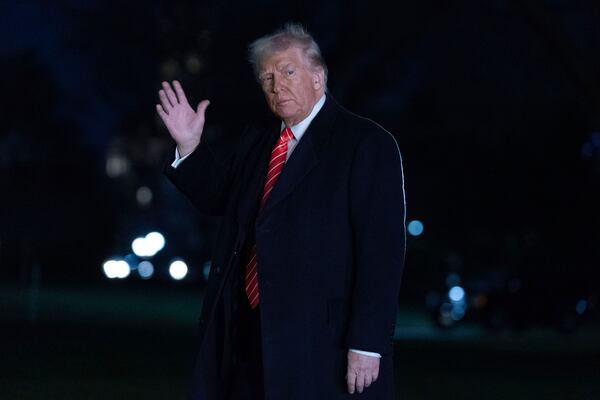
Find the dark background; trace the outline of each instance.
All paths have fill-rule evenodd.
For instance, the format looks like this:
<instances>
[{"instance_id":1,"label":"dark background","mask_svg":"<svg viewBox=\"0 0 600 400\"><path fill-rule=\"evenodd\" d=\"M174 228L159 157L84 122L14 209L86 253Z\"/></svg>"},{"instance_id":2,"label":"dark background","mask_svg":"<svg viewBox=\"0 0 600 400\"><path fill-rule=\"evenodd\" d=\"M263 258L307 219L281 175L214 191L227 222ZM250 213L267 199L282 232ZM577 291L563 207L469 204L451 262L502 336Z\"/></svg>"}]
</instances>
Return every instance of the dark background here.
<instances>
[{"instance_id":1,"label":"dark background","mask_svg":"<svg viewBox=\"0 0 600 400\"><path fill-rule=\"evenodd\" d=\"M0 2L0 344L0 398L182 398L195 350L194 335L217 219L200 216L161 174L162 166L173 158L172 142L154 112L161 80L180 79L194 106L204 97L212 100L207 115L209 134L235 136L252 116L266 111L264 101L246 60L248 42L291 21L303 23L319 42L329 67L329 93L350 110L379 122L397 137L404 158L408 220L422 222L424 229L421 235L410 235L396 340L398 394L401 399L556 399L600 399L600 284L600 13L596 1L570 0L422 1L418 2L314 1L54 1ZM167 243L154 258L132 256L131 241L152 231L162 232ZM107 279L102 264L110 258L127 259L132 271L126 279ZM172 259L183 259L190 268L182 281L172 280L167 270ZM136 268L144 258L154 264L154 276L142 280ZM448 299L449 288L462 287L464 297Z\"/></svg>"}]
</instances>

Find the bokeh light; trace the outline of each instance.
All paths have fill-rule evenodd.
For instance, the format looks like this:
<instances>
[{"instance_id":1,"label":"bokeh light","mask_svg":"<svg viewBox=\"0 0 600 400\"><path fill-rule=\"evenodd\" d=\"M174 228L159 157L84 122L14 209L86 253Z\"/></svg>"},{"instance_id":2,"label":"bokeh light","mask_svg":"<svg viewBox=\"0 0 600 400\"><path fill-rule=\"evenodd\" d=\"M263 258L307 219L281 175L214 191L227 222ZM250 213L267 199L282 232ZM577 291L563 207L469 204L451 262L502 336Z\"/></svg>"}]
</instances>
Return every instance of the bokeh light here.
<instances>
[{"instance_id":1,"label":"bokeh light","mask_svg":"<svg viewBox=\"0 0 600 400\"><path fill-rule=\"evenodd\" d=\"M142 257L152 257L157 253L164 248L165 244L165 238L161 233L157 232L151 232L144 237L138 237L133 241L131 246L133 251L137 256Z\"/></svg>"},{"instance_id":2,"label":"bokeh light","mask_svg":"<svg viewBox=\"0 0 600 400\"><path fill-rule=\"evenodd\" d=\"M123 260L118 260L112 259L107 261L103 265L103 270L105 275L110 279L123 279L129 276L131 269L128 263Z\"/></svg>"},{"instance_id":3,"label":"bokeh light","mask_svg":"<svg viewBox=\"0 0 600 400\"><path fill-rule=\"evenodd\" d=\"M576 305L576 313L580 315L584 314L587 308L588 303L586 300L582 299L578 301Z\"/></svg>"},{"instance_id":4,"label":"bokeh light","mask_svg":"<svg viewBox=\"0 0 600 400\"><path fill-rule=\"evenodd\" d=\"M148 279L152 277L154 273L154 265L149 261L145 260L145 261L140 262L137 268L138 273L141 278L144 279Z\"/></svg>"},{"instance_id":5,"label":"bokeh light","mask_svg":"<svg viewBox=\"0 0 600 400\"><path fill-rule=\"evenodd\" d=\"M460 302L464 300L465 292L463 288L459 286L454 286L449 290L448 295L449 297L452 302Z\"/></svg>"},{"instance_id":6,"label":"bokeh light","mask_svg":"<svg viewBox=\"0 0 600 400\"><path fill-rule=\"evenodd\" d=\"M409 234L413 236L419 236L423 233L424 229L424 226L422 222L418 220L414 220L409 223L407 227L408 231Z\"/></svg>"},{"instance_id":7,"label":"bokeh light","mask_svg":"<svg viewBox=\"0 0 600 400\"><path fill-rule=\"evenodd\" d=\"M142 186L136 190L136 199L139 205L142 206L148 206L152 202L153 196L151 189L146 186Z\"/></svg>"},{"instance_id":8,"label":"bokeh light","mask_svg":"<svg viewBox=\"0 0 600 400\"><path fill-rule=\"evenodd\" d=\"M175 280L182 280L187 275L188 271L188 267L186 263L180 260L175 260L170 264L169 271L170 276Z\"/></svg>"}]
</instances>

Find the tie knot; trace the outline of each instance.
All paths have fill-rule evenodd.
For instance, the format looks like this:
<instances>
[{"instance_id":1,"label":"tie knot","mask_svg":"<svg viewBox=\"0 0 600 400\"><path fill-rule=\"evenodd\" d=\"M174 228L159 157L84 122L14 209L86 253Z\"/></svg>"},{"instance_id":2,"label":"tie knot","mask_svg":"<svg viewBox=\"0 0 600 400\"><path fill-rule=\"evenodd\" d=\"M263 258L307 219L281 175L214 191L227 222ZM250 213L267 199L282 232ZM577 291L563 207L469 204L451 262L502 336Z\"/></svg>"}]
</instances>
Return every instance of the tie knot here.
<instances>
[{"instance_id":1,"label":"tie knot","mask_svg":"<svg viewBox=\"0 0 600 400\"><path fill-rule=\"evenodd\" d=\"M280 138L282 141L287 142L293 138L294 137L293 134L292 130L288 127L286 127L281 133Z\"/></svg>"}]
</instances>

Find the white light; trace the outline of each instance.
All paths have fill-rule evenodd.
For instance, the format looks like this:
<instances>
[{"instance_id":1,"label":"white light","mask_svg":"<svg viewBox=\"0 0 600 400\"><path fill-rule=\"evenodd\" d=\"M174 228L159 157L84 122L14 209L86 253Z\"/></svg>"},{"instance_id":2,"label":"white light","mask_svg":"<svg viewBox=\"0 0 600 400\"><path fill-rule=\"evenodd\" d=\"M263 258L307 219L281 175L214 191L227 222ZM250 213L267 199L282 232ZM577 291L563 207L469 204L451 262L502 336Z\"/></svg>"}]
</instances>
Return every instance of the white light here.
<instances>
[{"instance_id":1,"label":"white light","mask_svg":"<svg viewBox=\"0 0 600 400\"><path fill-rule=\"evenodd\" d=\"M109 279L113 279L117 277L115 266L115 263L118 261L112 260L107 260L103 265L103 269L104 273Z\"/></svg>"},{"instance_id":2,"label":"white light","mask_svg":"<svg viewBox=\"0 0 600 400\"><path fill-rule=\"evenodd\" d=\"M132 243L132 249L135 254L139 257L152 257L157 253L164 248L165 244L165 238L161 233L157 232L152 232L143 237L139 237L135 239Z\"/></svg>"},{"instance_id":3,"label":"white light","mask_svg":"<svg viewBox=\"0 0 600 400\"><path fill-rule=\"evenodd\" d=\"M107 260L103 265L103 270L106 276L111 279L122 279L128 277L130 273L131 269L129 265L126 261L122 260Z\"/></svg>"},{"instance_id":4,"label":"white light","mask_svg":"<svg viewBox=\"0 0 600 400\"><path fill-rule=\"evenodd\" d=\"M122 260L116 262L117 276L117 278L121 279L125 278L129 276L131 270L129 265L126 261Z\"/></svg>"},{"instance_id":5,"label":"white light","mask_svg":"<svg viewBox=\"0 0 600 400\"><path fill-rule=\"evenodd\" d=\"M154 253L155 254L164 248L165 244L165 239L164 237L161 233L157 232L150 232L150 233L146 235L146 241L152 249Z\"/></svg>"},{"instance_id":6,"label":"white light","mask_svg":"<svg viewBox=\"0 0 600 400\"><path fill-rule=\"evenodd\" d=\"M129 162L127 158L122 155L112 152L108 157L106 161L106 172L109 177L114 178L118 177L128 172L130 168Z\"/></svg>"},{"instance_id":7,"label":"white light","mask_svg":"<svg viewBox=\"0 0 600 400\"><path fill-rule=\"evenodd\" d=\"M135 254L140 257L144 257L149 256L151 252L150 250L151 250L147 244L146 239L142 237L137 237L132 243L132 249Z\"/></svg>"},{"instance_id":8,"label":"white light","mask_svg":"<svg viewBox=\"0 0 600 400\"><path fill-rule=\"evenodd\" d=\"M186 276L188 272L188 268L185 262L184 262L180 260L177 260L172 262L169 268L169 273L173 279L177 280L181 280L182 279Z\"/></svg>"},{"instance_id":9,"label":"white light","mask_svg":"<svg viewBox=\"0 0 600 400\"><path fill-rule=\"evenodd\" d=\"M149 188L145 186L141 186L136 192L136 199L138 203L142 206L148 206L151 202L153 198L153 194L150 188Z\"/></svg>"},{"instance_id":10,"label":"white light","mask_svg":"<svg viewBox=\"0 0 600 400\"><path fill-rule=\"evenodd\" d=\"M463 300L465 295L465 292L463 288L459 286L453 286L449 291L448 295L451 301L455 302L459 302Z\"/></svg>"},{"instance_id":11,"label":"white light","mask_svg":"<svg viewBox=\"0 0 600 400\"><path fill-rule=\"evenodd\" d=\"M407 228L409 233L413 236L418 236L422 234L424 230L424 228L423 223L417 220L414 220L409 223Z\"/></svg>"},{"instance_id":12,"label":"white light","mask_svg":"<svg viewBox=\"0 0 600 400\"><path fill-rule=\"evenodd\" d=\"M138 273L142 279L148 279L152 277L154 273L154 268L153 264L149 261L143 261L141 262L140 262L137 268Z\"/></svg>"}]
</instances>

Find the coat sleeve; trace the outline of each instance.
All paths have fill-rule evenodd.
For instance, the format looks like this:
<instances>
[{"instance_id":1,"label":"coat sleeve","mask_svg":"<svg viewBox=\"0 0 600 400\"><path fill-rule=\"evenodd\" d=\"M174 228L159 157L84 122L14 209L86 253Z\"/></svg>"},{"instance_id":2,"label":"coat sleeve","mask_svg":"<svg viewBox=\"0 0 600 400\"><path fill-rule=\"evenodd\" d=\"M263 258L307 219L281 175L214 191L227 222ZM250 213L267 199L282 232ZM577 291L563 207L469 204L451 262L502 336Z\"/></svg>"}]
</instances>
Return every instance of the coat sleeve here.
<instances>
[{"instance_id":1,"label":"coat sleeve","mask_svg":"<svg viewBox=\"0 0 600 400\"><path fill-rule=\"evenodd\" d=\"M396 141L391 134L381 128L363 138L357 147L352 167L350 186L350 209L353 234L354 270L354 284L351 302L351 313L346 340L348 348L360 349L385 355L391 353L400 284L404 261L406 243L405 224L405 198L401 155Z\"/></svg>"},{"instance_id":2,"label":"coat sleeve","mask_svg":"<svg viewBox=\"0 0 600 400\"><path fill-rule=\"evenodd\" d=\"M228 141L223 142L203 140L193 152L174 169L169 163L165 163L164 173L171 181L191 202L202 214L218 216L222 215L229 200L231 190L236 174L236 166L239 155L239 143Z\"/></svg>"}]
</instances>

